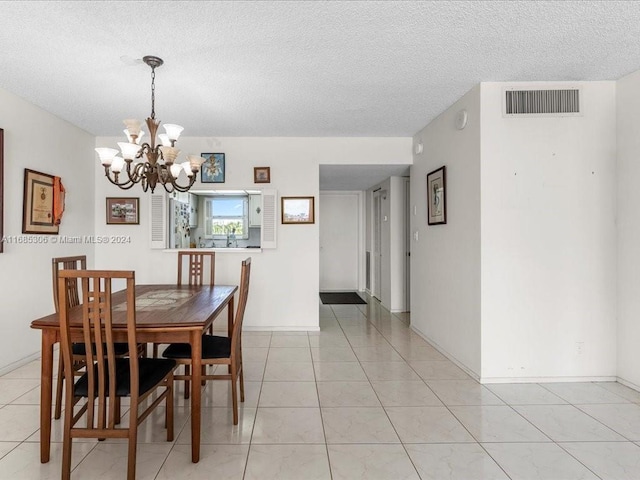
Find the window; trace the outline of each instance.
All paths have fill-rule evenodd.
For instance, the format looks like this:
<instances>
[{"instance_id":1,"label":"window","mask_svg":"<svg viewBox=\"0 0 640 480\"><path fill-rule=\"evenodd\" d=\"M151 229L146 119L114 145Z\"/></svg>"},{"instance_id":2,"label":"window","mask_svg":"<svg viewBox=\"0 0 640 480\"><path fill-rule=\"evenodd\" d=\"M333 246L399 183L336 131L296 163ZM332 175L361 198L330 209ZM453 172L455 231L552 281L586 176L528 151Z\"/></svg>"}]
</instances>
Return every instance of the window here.
<instances>
[{"instance_id":1,"label":"window","mask_svg":"<svg viewBox=\"0 0 640 480\"><path fill-rule=\"evenodd\" d=\"M248 239L248 195L221 195L219 196L207 197L205 201L205 238L222 239L232 238L233 239Z\"/></svg>"}]
</instances>

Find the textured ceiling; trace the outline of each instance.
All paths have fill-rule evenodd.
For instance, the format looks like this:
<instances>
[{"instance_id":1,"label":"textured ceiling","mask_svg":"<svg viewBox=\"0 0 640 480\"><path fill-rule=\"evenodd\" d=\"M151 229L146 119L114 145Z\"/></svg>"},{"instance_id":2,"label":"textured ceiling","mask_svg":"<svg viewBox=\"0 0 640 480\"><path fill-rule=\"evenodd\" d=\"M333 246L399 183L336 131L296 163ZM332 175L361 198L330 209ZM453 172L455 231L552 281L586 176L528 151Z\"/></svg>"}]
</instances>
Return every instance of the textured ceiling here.
<instances>
[{"instance_id":1,"label":"textured ceiling","mask_svg":"<svg viewBox=\"0 0 640 480\"><path fill-rule=\"evenodd\" d=\"M640 2L318 2L115 2L111 1L37 2L17 1L0 3L0 86L97 135L121 135L122 118L144 118L150 113L150 69L131 60L150 54L162 57L166 64L157 70L156 112L159 120L183 125L188 136L412 136L479 81L613 80L640 68Z\"/></svg>"}]
</instances>

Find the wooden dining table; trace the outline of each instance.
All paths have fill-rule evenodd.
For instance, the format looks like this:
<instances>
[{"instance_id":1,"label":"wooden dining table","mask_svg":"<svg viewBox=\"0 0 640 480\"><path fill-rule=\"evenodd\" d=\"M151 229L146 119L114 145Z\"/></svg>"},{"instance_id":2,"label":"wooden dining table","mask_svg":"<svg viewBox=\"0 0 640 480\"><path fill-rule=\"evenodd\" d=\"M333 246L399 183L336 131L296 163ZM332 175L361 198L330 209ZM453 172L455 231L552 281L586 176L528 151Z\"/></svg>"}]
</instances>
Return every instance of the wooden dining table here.
<instances>
[{"instance_id":1,"label":"wooden dining table","mask_svg":"<svg viewBox=\"0 0 640 480\"><path fill-rule=\"evenodd\" d=\"M234 295L238 288L234 285L197 286L155 285L136 285L136 334L138 343L187 343L191 344L192 360L192 386L201 385L202 335L226 307L228 307L228 331L230 336L233 323ZM33 321L30 328L42 330L41 392L40 407L40 431L41 463L47 463L50 458L52 408L53 358L54 345L60 341L59 314L52 314ZM192 388L191 397L191 428L192 462L198 463L200 455L201 404L201 388ZM114 341L119 342L127 342L125 290L113 294L113 323ZM70 309L70 325L81 325L82 305ZM82 341L81 335L73 339L74 332L72 327L72 340Z\"/></svg>"}]
</instances>

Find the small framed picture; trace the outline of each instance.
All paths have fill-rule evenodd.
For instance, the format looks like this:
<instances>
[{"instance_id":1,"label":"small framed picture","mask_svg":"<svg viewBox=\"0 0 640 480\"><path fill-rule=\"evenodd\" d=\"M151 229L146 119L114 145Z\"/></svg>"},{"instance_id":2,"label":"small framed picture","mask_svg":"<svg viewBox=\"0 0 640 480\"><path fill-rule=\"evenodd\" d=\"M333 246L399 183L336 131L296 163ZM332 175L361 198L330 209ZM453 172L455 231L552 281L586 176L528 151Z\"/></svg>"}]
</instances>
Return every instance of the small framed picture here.
<instances>
[{"instance_id":1,"label":"small framed picture","mask_svg":"<svg viewBox=\"0 0 640 480\"><path fill-rule=\"evenodd\" d=\"M254 183L270 183L270 167L254 167Z\"/></svg>"},{"instance_id":2,"label":"small framed picture","mask_svg":"<svg viewBox=\"0 0 640 480\"><path fill-rule=\"evenodd\" d=\"M282 224L312 224L315 222L314 215L314 197L281 197L281 220Z\"/></svg>"},{"instance_id":3,"label":"small framed picture","mask_svg":"<svg viewBox=\"0 0 640 480\"><path fill-rule=\"evenodd\" d=\"M59 225L55 223L54 212L55 207L54 194L54 176L25 168L24 175L23 223L22 228L22 233L29 234L58 234L59 230Z\"/></svg>"},{"instance_id":4,"label":"small framed picture","mask_svg":"<svg viewBox=\"0 0 640 480\"><path fill-rule=\"evenodd\" d=\"M202 153L201 156L207 160L201 165L201 183L225 183L225 153Z\"/></svg>"},{"instance_id":5,"label":"small framed picture","mask_svg":"<svg viewBox=\"0 0 640 480\"><path fill-rule=\"evenodd\" d=\"M428 225L446 224L446 167L443 166L427 174L427 187L428 209Z\"/></svg>"},{"instance_id":6,"label":"small framed picture","mask_svg":"<svg viewBox=\"0 0 640 480\"><path fill-rule=\"evenodd\" d=\"M106 223L109 224L131 224L129 225L139 224L139 198L133 197L108 197L106 200Z\"/></svg>"}]
</instances>

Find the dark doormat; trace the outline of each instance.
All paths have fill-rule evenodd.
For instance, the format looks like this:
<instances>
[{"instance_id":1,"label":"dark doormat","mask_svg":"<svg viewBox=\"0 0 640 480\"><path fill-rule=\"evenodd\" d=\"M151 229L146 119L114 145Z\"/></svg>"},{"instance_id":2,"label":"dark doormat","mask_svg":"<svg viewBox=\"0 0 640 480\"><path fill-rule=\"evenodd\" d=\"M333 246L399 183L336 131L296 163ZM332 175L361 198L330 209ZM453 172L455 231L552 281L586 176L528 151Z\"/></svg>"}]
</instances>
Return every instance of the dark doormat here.
<instances>
[{"instance_id":1,"label":"dark doormat","mask_svg":"<svg viewBox=\"0 0 640 480\"><path fill-rule=\"evenodd\" d=\"M323 293L320 293L320 297L323 304L364 304L368 303L361 298L356 292L327 292Z\"/></svg>"}]
</instances>

